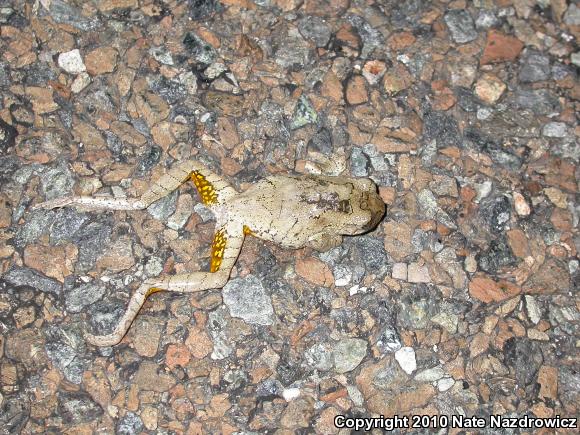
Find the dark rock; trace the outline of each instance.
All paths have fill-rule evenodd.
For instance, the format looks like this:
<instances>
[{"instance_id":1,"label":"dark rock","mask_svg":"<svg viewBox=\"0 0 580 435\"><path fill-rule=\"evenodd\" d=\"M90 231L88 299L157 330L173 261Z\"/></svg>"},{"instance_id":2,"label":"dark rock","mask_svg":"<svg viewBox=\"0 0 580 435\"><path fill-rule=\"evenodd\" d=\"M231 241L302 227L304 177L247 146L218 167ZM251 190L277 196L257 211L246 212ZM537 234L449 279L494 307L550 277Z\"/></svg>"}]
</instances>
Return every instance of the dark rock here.
<instances>
[{"instance_id":1,"label":"dark rock","mask_svg":"<svg viewBox=\"0 0 580 435\"><path fill-rule=\"evenodd\" d=\"M86 213L80 213L75 209L66 207L56 210L49 230L50 242L52 245L56 245L62 242L67 242L73 240L77 232L89 218Z\"/></svg>"},{"instance_id":2,"label":"dark rock","mask_svg":"<svg viewBox=\"0 0 580 435\"><path fill-rule=\"evenodd\" d=\"M508 223L511 216L511 204L509 199L507 196L501 195L494 198L488 199L481 204L480 211L480 215L483 221L487 223L494 232L503 232L507 223Z\"/></svg>"},{"instance_id":3,"label":"dark rock","mask_svg":"<svg viewBox=\"0 0 580 435\"><path fill-rule=\"evenodd\" d=\"M74 179L71 172L66 164L62 163L58 165L42 172L40 178L42 190L45 196L46 200L51 200L69 193L72 189L75 183Z\"/></svg>"},{"instance_id":4,"label":"dark rock","mask_svg":"<svg viewBox=\"0 0 580 435\"><path fill-rule=\"evenodd\" d=\"M223 301L228 308L232 317L237 317L243 319L246 323L260 325L270 325L273 323L274 313L271 300L259 279L252 275L249 275L244 278L237 278L229 281L224 287L222 291Z\"/></svg>"},{"instance_id":5,"label":"dark rock","mask_svg":"<svg viewBox=\"0 0 580 435\"><path fill-rule=\"evenodd\" d=\"M110 224L99 222L92 222L87 225L82 227L75 235L73 239L79 250L77 265L76 270L81 273L90 270L94 265L97 259L102 253L111 236L112 228Z\"/></svg>"},{"instance_id":6,"label":"dark rock","mask_svg":"<svg viewBox=\"0 0 580 435\"><path fill-rule=\"evenodd\" d=\"M120 435L130 435L137 434L141 433L144 427L141 418L136 414L132 412L127 412L123 418L118 422L116 429L116 433Z\"/></svg>"},{"instance_id":7,"label":"dark rock","mask_svg":"<svg viewBox=\"0 0 580 435\"><path fill-rule=\"evenodd\" d=\"M580 403L580 371L576 368L561 364L563 365L559 365L558 388L558 392L561 399L564 403L576 404Z\"/></svg>"},{"instance_id":8,"label":"dark rock","mask_svg":"<svg viewBox=\"0 0 580 435\"><path fill-rule=\"evenodd\" d=\"M464 132L465 138L469 140L472 144L476 146L478 150L489 154L494 162L508 169L515 171L520 169L522 165L522 159L518 156L510 152L508 148L504 146L497 139L493 139L488 135L473 128L466 128Z\"/></svg>"},{"instance_id":9,"label":"dark rock","mask_svg":"<svg viewBox=\"0 0 580 435\"><path fill-rule=\"evenodd\" d=\"M186 34L183 40L183 43L193 58L196 62L204 65L208 65L214 62L217 57L217 53L213 47L198 36L194 32L190 32Z\"/></svg>"},{"instance_id":10,"label":"dark rock","mask_svg":"<svg viewBox=\"0 0 580 435\"><path fill-rule=\"evenodd\" d=\"M179 100L188 96L187 88L182 84L176 81L170 80L162 76L151 81L150 85L151 91L157 94L166 100L168 103L173 104L179 101Z\"/></svg>"},{"instance_id":11,"label":"dark rock","mask_svg":"<svg viewBox=\"0 0 580 435\"><path fill-rule=\"evenodd\" d=\"M381 332L377 338L375 343L380 352L383 354L396 352L398 350L402 347L402 343L398 332L395 325L387 325L383 327Z\"/></svg>"},{"instance_id":12,"label":"dark rock","mask_svg":"<svg viewBox=\"0 0 580 435\"><path fill-rule=\"evenodd\" d=\"M327 23L321 17L315 16L307 16L298 21L298 28L302 36L305 38L313 41L317 47L323 47L327 45L331 36L331 30Z\"/></svg>"},{"instance_id":13,"label":"dark rock","mask_svg":"<svg viewBox=\"0 0 580 435\"><path fill-rule=\"evenodd\" d=\"M518 337L512 337L505 342L503 351L504 353L504 363L515 372L516 379L521 386L525 386L530 384L536 380L536 375L543 362L543 358L541 348L538 342L526 338Z\"/></svg>"},{"instance_id":14,"label":"dark rock","mask_svg":"<svg viewBox=\"0 0 580 435\"><path fill-rule=\"evenodd\" d=\"M64 376L68 381L78 385L83 381L83 372L87 369L88 365L87 361L81 356L79 355L77 350L70 345L62 341L47 343L44 348L48 356L54 365Z\"/></svg>"},{"instance_id":15,"label":"dark rock","mask_svg":"<svg viewBox=\"0 0 580 435\"><path fill-rule=\"evenodd\" d=\"M453 39L456 43L463 44L472 41L477 38L478 34L474 27L474 22L469 12L463 9L455 9L450 11L445 15L444 19L451 33Z\"/></svg>"},{"instance_id":16,"label":"dark rock","mask_svg":"<svg viewBox=\"0 0 580 435\"><path fill-rule=\"evenodd\" d=\"M522 109L528 109L532 111L537 115L548 115L561 112L560 104L557 97L553 93L546 89L528 90L518 89L515 94L515 107Z\"/></svg>"},{"instance_id":17,"label":"dark rock","mask_svg":"<svg viewBox=\"0 0 580 435\"><path fill-rule=\"evenodd\" d=\"M437 303L435 304L427 298L423 298L415 300L406 297L399 302L399 314L397 318L397 325L401 330L414 329L423 329L427 327L431 318L438 313Z\"/></svg>"},{"instance_id":18,"label":"dark rock","mask_svg":"<svg viewBox=\"0 0 580 435\"><path fill-rule=\"evenodd\" d=\"M89 394L84 392L72 392L70 393L63 393L59 394L58 403L59 415L62 416L63 420L66 424L77 424L90 422L95 420L103 414L103 410L98 404L94 402Z\"/></svg>"},{"instance_id":19,"label":"dark rock","mask_svg":"<svg viewBox=\"0 0 580 435\"><path fill-rule=\"evenodd\" d=\"M9 86L11 82L10 71L8 64L4 62L0 62L0 86L4 86L7 87Z\"/></svg>"},{"instance_id":20,"label":"dark rock","mask_svg":"<svg viewBox=\"0 0 580 435\"><path fill-rule=\"evenodd\" d=\"M0 152L6 152L7 150L15 145L15 140L18 134L17 130L11 125L5 122L0 118Z\"/></svg>"},{"instance_id":21,"label":"dark rock","mask_svg":"<svg viewBox=\"0 0 580 435\"><path fill-rule=\"evenodd\" d=\"M163 152L161 148L156 145L152 145L147 151L141 158L138 167L138 171L142 174L146 173L156 165L160 160L161 156Z\"/></svg>"},{"instance_id":22,"label":"dark rock","mask_svg":"<svg viewBox=\"0 0 580 435\"><path fill-rule=\"evenodd\" d=\"M368 177L371 164L369 159L362 149L358 147L352 147L352 150L350 154L350 173L355 177Z\"/></svg>"},{"instance_id":23,"label":"dark rock","mask_svg":"<svg viewBox=\"0 0 580 435\"><path fill-rule=\"evenodd\" d=\"M350 265L363 264L368 274L372 273L378 276L383 276L387 271L390 262L382 240L369 235L363 235L347 239L349 240L346 243L350 246L348 256Z\"/></svg>"},{"instance_id":24,"label":"dark rock","mask_svg":"<svg viewBox=\"0 0 580 435\"><path fill-rule=\"evenodd\" d=\"M351 308L347 307L346 308L334 309L331 312L331 318L336 322L335 328L339 331L344 332L348 332L353 324L357 325L361 325L362 318L359 312Z\"/></svg>"},{"instance_id":25,"label":"dark rock","mask_svg":"<svg viewBox=\"0 0 580 435\"><path fill-rule=\"evenodd\" d=\"M223 7L218 0L188 0L187 4L189 11L189 16L193 21L201 20L217 12L223 11Z\"/></svg>"},{"instance_id":26,"label":"dark rock","mask_svg":"<svg viewBox=\"0 0 580 435\"><path fill-rule=\"evenodd\" d=\"M534 82L546 80L550 77L551 70L550 69L550 61L548 56L532 51L530 51L523 59L519 77L521 82Z\"/></svg>"},{"instance_id":27,"label":"dark rock","mask_svg":"<svg viewBox=\"0 0 580 435\"><path fill-rule=\"evenodd\" d=\"M0 433L5 434L19 434L24 432L23 429L28 421L30 414L30 400L24 396L13 396L11 397L6 397L1 405L0 412Z\"/></svg>"},{"instance_id":28,"label":"dark rock","mask_svg":"<svg viewBox=\"0 0 580 435\"><path fill-rule=\"evenodd\" d=\"M24 225L18 227L15 238L15 242L16 246L21 247L38 239L53 222L55 217L55 211L36 210L27 216L27 219Z\"/></svg>"},{"instance_id":29,"label":"dark rock","mask_svg":"<svg viewBox=\"0 0 580 435\"><path fill-rule=\"evenodd\" d=\"M279 42L276 47L274 56L277 64L284 68L293 70L305 68L303 67L312 62L314 57L311 53L311 48L305 40L300 36L298 35L293 37L287 37L280 41Z\"/></svg>"},{"instance_id":30,"label":"dark rock","mask_svg":"<svg viewBox=\"0 0 580 435\"><path fill-rule=\"evenodd\" d=\"M432 140L436 140L438 147L457 146L461 146L461 137L456 120L452 116L448 115L443 112L428 110L425 114L423 119L424 123L423 132L423 143L426 143Z\"/></svg>"},{"instance_id":31,"label":"dark rock","mask_svg":"<svg viewBox=\"0 0 580 435\"><path fill-rule=\"evenodd\" d=\"M268 379L258 384L256 390L256 394L258 398L266 398L281 397L284 389L283 385L278 380L272 379Z\"/></svg>"},{"instance_id":32,"label":"dark rock","mask_svg":"<svg viewBox=\"0 0 580 435\"><path fill-rule=\"evenodd\" d=\"M308 143L308 149L319 152L326 155L330 155L333 149L332 136L329 130L323 127L312 137Z\"/></svg>"},{"instance_id":33,"label":"dark rock","mask_svg":"<svg viewBox=\"0 0 580 435\"><path fill-rule=\"evenodd\" d=\"M500 25L500 21L497 17L493 11L489 10L481 9L475 23L477 29L486 29Z\"/></svg>"},{"instance_id":34,"label":"dark rock","mask_svg":"<svg viewBox=\"0 0 580 435\"><path fill-rule=\"evenodd\" d=\"M462 87L457 87L454 92L457 98L457 102L462 109L467 112L476 112L481 105L478 99L473 93L470 89Z\"/></svg>"},{"instance_id":35,"label":"dark rock","mask_svg":"<svg viewBox=\"0 0 580 435\"><path fill-rule=\"evenodd\" d=\"M41 87L46 86L46 83L51 80L55 80L57 76L55 71L50 68L42 67L38 61L25 67L22 71L24 75L23 81L25 85L30 86L39 86ZM59 103L58 99L60 98L55 93L54 100Z\"/></svg>"},{"instance_id":36,"label":"dark rock","mask_svg":"<svg viewBox=\"0 0 580 435\"><path fill-rule=\"evenodd\" d=\"M102 298L106 290L105 286L99 283L92 282L75 287L65 292L65 304L69 312L76 313L82 311L84 307L92 304Z\"/></svg>"},{"instance_id":37,"label":"dark rock","mask_svg":"<svg viewBox=\"0 0 580 435\"><path fill-rule=\"evenodd\" d=\"M46 277L35 270L24 267L15 266L3 275L3 279L14 286L29 286L46 293L50 293L58 295L62 292L62 286L57 281Z\"/></svg>"},{"instance_id":38,"label":"dark rock","mask_svg":"<svg viewBox=\"0 0 580 435\"><path fill-rule=\"evenodd\" d=\"M404 1L404 2L393 0L389 0L391 1L385 2L390 16L390 21L395 28L411 28L416 25L422 13L426 11L428 3L422 0Z\"/></svg>"},{"instance_id":39,"label":"dark rock","mask_svg":"<svg viewBox=\"0 0 580 435\"><path fill-rule=\"evenodd\" d=\"M297 129L304 126L308 124L315 124L318 120L318 115L317 113L306 96L302 95L296 104L291 125L291 129Z\"/></svg>"},{"instance_id":40,"label":"dark rock","mask_svg":"<svg viewBox=\"0 0 580 435\"><path fill-rule=\"evenodd\" d=\"M298 379L302 378L304 374L300 364L296 361L292 361L284 358L284 355L276 367L276 371L278 375L278 378L283 385L288 386Z\"/></svg>"},{"instance_id":41,"label":"dark rock","mask_svg":"<svg viewBox=\"0 0 580 435\"><path fill-rule=\"evenodd\" d=\"M166 196L161 198L150 205L147 209L148 213L157 220L166 221L169 217L175 213L176 209L176 203L179 191L175 190Z\"/></svg>"},{"instance_id":42,"label":"dark rock","mask_svg":"<svg viewBox=\"0 0 580 435\"><path fill-rule=\"evenodd\" d=\"M382 33L372 26L362 17L358 15L348 15L347 20L356 30L363 43L360 57L364 59L368 58L371 53L378 47L382 46L384 43L384 38Z\"/></svg>"},{"instance_id":43,"label":"dark rock","mask_svg":"<svg viewBox=\"0 0 580 435\"><path fill-rule=\"evenodd\" d=\"M90 18L83 16L79 10L62 0L52 0L49 4L49 13L55 22L70 25L80 30L85 31L93 30L100 26L99 20L94 16Z\"/></svg>"},{"instance_id":44,"label":"dark rock","mask_svg":"<svg viewBox=\"0 0 580 435\"><path fill-rule=\"evenodd\" d=\"M32 104L28 102L24 104L11 104L9 109L10 111L12 121L17 124L27 127L31 127L34 122L34 113L32 109Z\"/></svg>"},{"instance_id":45,"label":"dark rock","mask_svg":"<svg viewBox=\"0 0 580 435\"><path fill-rule=\"evenodd\" d=\"M104 335L110 333L118 323L119 320L125 312L125 303L115 299L109 300L103 301L98 301L91 306L90 315L91 313L90 322L91 326L93 329L93 333L97 335Z\"/></svg>"},{"instance_id":46,"label":"dark rock","mask_svg":"<svg viewBox=\"0 0 580 435\"><path fill-rule=\"evenodd\" d=\"M481 269L489 273L496 273L503 267L515 264L516 260L511 251L504 236L490 242L488 250L477 255L476 258Z\"/></svg>"},{"instance_id":47,"label":"dark rock","mask_svg":"<svg viewBox=\"0 0 580 435\"><path fill-rule=\"evenodd\" d=\"M90 114L97 114L100 112L113 112L117 111L117 106L109 92L105 91L104 89L100 89L95 86L105 86L101 79L96 78L94 90L84 93L79 96L79 100L86 112ZM89 88L93 90L93 87Z\"/></svg>"},{"instance_id":48,"label":"dark rock","mask_svg":"<svg viewBox=\"0 0 580 435\"><path fill-rule=\"evenodd\" d=\"M116 160L119 161L125 160L121 157L124 147L123 143L119 137L113 133L109 131L104 132L108 148L111 152Z\"/></svg>"},{"instance_id":49,"label":"dark rock","mask_svg":"<svg viewBox=\"0 0 580 435\"><path fill-rule=\"evenodd\" d=\"M572 66L563 64L556 62L552 67L551 72L553 80L562 80L571 75L574 80L577 80L577 76L576 69Z\"/></svg>"}]
</instances>

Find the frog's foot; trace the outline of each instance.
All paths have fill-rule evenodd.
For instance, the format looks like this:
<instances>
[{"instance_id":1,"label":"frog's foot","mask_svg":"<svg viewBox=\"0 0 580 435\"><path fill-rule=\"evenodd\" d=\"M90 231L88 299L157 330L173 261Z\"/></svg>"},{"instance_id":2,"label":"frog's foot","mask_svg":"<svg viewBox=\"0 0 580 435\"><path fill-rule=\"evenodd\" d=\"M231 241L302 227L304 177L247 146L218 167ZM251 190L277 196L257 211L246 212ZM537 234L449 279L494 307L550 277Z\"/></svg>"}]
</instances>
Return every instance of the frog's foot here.
<instances>
[{"instance_id":1,"label":"frog's foot","mask_svg":"<svg viewBox=\"0 0 580 435\"><path fill-rule=\"evenodd\" d=\"M142 284L132 296L127 309L112 333L107 335L102 336L85 333L85 337L88 343L98 346L112 346L118 344L126 334L135 318L149 295L161 291L167 291L183 293L188 293L223 287L227 281L229 274L229 269L227 272L217 273L208 273L200 272L162 277L153 280L149 280Z\"/></svg>"},{"instance_id":2,"label":"frog's foot","mask_svg":"<svg viewBox=\"0 0 580 435\"><path fill-rule=\"evenodd\" d=\"M242 246L244 235L242 228L235 232L222 228L216 232L212 246L211 272L198 272L168 276L163 276L149 280L142 284L132 296L126 311L111 334L99 336L86 333L85 337L88 342L96 346L112 346L118 344L126 334L135 318L149 295L161 291L166 291L182 293L190 293L217 288L221 288L225 285Z\"/></svg>"},{"instance_id":3,"label":"frog's foot","mask_svg":"<svg viewBox=\"0 0 580 435\"><path fill-rule=\"evenodd\" d=\"M132 199L105 197L77 196L66 196L35 205L31 209L51 209L69 206L76 206L85 210L107 209L112 210L135 210L144 209L154 202L168 195L182 184L190 180L194 182L203 203L211 207L224 201L228 198L238 193L221 177L209 170L199 162L192 160L187 160L172 167L168 172L152 183L147 191L138 199Z\"/></svg>"}]
</instances>

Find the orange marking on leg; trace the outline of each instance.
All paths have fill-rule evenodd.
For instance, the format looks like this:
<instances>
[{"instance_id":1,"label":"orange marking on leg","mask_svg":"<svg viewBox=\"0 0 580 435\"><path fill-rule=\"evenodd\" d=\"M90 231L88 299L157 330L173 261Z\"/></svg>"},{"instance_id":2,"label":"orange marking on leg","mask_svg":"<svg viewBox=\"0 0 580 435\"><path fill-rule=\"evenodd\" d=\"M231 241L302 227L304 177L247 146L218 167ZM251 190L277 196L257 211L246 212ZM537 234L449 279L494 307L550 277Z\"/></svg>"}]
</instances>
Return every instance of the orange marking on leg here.
<instances>
[{"instance_id":1,"label":"orange marking on leg","mask_svg":"<svg viewBox=\"0 0 580 435\"><path fill-rule=\"evenodd\" d=\"M209 205L217 203L217 192L214 187L199 171L194 171L190 174L189 178L195 185L201 198L202 204Z\"/></svg>"},{"instance_id":2,"label":"orange marking on leg","mask_svg":"<svg viewBox=\"0 0 580 435\"><path fill-rule=\"evenodd\" d=\"M217 272L221 265L225 248L227 241L227 237L225 236L225 232L222 228L222 230L218 230L214 236L214 239L212 244L211 255L210 272Z\"/></svg>"},{"instance_id":3,"label":"orange marking on leg","mask_svg":"<svg viewBox=\"0 0 580 435\"><path fill-rule=\"evenodd\" d=\"M254 234L250 228L248 226L244 225L243 227L243 231L244 235L252 235Z\"/></svg>"},{"instance_id":4,"label":"orange marking on leg","mask_svg":"<svg viewBox=\"0 0 580 435\"><path fill-rule=\"evenodd\" d=\"M158 292L163 291L163 289L154 287L151 287L147 292L145 296L145 298L147 298L152 294Z\"/></svg>"}]
</instances>

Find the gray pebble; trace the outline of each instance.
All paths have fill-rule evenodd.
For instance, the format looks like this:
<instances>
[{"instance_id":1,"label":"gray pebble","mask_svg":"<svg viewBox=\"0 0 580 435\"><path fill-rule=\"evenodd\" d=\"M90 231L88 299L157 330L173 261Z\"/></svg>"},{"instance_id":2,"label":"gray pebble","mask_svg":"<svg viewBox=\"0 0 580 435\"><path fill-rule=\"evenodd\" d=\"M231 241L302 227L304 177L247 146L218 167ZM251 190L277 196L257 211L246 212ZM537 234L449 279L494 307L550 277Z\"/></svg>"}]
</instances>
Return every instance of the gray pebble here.
<instances>
[{"instance_id":1,"label":"gray pebble","mask_svg":"<svg viewBox=\"0 0 580 435\"><path fill-rule=\"evenodd\" d=\"M222 293L224 301L232 316L241 318L247 323L261 325L270 325L273 323L274 313L271 301L264 288L261 281L253 275L248 275L247 277L230 280L223 288Z\"/></svg>"}]
</instances>

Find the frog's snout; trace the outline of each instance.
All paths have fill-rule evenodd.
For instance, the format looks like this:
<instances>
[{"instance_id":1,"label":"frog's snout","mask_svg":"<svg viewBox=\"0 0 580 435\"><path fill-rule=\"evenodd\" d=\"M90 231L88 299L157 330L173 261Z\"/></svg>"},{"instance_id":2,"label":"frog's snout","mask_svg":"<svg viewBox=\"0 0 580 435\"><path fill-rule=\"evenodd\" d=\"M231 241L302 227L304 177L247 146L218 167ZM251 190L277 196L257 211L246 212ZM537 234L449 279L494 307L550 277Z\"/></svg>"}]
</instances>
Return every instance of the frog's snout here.
<instances>
[{"instance_id":1,"label":"frog's snout","mask_svg":"<svg viewBox=\"0 0 580 435\"><path fill-rule=\"evenodd\" d=\"M370 213L370 218L368 223L364 226L364 230L367 231L374 229L379 223L382 219L385 213L385 205L380 196L373 190L369 191L371 192L366 193L366 208Z\"/></svg>"}]
</instances>

